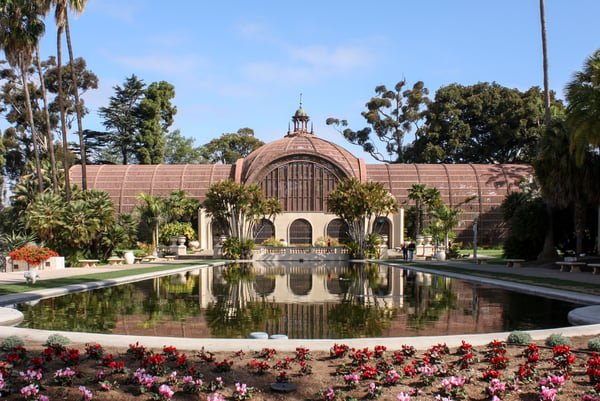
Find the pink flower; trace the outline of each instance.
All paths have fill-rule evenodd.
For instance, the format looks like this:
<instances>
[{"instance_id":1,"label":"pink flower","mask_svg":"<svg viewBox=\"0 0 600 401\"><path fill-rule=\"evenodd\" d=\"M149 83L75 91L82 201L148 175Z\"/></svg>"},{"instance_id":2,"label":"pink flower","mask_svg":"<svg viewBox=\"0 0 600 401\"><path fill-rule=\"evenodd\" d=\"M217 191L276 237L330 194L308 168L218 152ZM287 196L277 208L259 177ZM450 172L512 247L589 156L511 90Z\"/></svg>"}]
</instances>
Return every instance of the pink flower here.
<instances>
[{"instance_id":1,"label":"pink flower","mask_svg":"<svg viewBox=\"0 0 600 401\"><path fill-rule=\"evenodd\" d=\"M540 401L554 401L556 397L557 393L557 389L543 386L541 387L540 396Z\"/></svg>"},{"instance_id":2,"label":"pink flower","mask_svg":"<svg viewBox=\"0 0 600 401\"><path fill-rule=\"evenodd\" d=\"M396 398L397 398L398 401L410 401L411 399L410 395L403 393L399 393Z\"/></svg>"},{"instance_id":3,"label":"pink flower","mask_svg":"<svg viewBox=\"0 0 600 401\"><path fill-rule=\"evenodd\" d=\"M174 394L174 392L167 384L163 384L159 387L158 391L159 395L161 395L164 399L169 400L171 399Z\"/></svg>"},{"instance_id":4,"label":"pink flower","mask_svg":"<svg viewBox=\"0 0 600 401\"><path fill-rule=\"evenodd\" d=\"M84 386L79 386L79 390L81 394L82 398L82 400L87 401L88 401L92 400L93 396L92 392L89 390Z\"/></svg>"},{"instance_id":5,"label":"pink flower","mask_svg":"<svg viewBox=\"0 0 600 401\"><path fill-rule=\"evenodd\" d=\"M207 401L226 401L225 397L219 393L217 392L216 392L211 395L207 396Z\"/></svg>"}]
</instances>

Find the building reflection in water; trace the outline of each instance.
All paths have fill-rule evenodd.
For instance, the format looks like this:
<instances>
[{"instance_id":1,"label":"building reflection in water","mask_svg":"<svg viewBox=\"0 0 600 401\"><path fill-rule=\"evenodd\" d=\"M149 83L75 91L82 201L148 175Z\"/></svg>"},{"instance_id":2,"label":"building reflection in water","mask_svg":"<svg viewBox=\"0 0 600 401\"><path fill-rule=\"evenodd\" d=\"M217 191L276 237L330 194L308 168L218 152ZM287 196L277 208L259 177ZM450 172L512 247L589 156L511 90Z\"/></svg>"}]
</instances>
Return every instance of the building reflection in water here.
<instances>
[{"instance_id":1,"label":"building reflection in water","mask_svg":"<svg viewBox=\"0 0 600 401\"><path fill-rule=\"evenodd\" d=\"M56 330L72 330L121 334L196 337L247 337L251 331L262 331L272 334L284 334L291 338L339 338L461 334L557 327L567 325L566 314L574 305L473 284L440 276L434 276L396 267L365 263L329 262L285 262L281 263L255 262L198 268L188 272L141 282L44 300L35 305L20 304L17 308L26 314L22 327Z\"/></svg>"}]
</instances>

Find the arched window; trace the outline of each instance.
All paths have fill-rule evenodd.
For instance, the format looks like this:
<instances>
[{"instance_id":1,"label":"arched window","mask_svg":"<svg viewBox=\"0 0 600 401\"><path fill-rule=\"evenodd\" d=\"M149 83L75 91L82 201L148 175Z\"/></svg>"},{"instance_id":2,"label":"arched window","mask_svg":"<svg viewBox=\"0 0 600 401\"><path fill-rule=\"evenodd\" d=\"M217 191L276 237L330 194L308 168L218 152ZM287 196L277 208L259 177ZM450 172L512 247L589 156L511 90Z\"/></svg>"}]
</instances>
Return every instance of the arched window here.
<instances>
[{"instance_id":1,"label":"arched window","mask_svg":"<svg viewBox=\"0 0 600 401\"><path fill-rule=\"evenodd\" d=\"M312 245L312 227L310 223L306 220L302 219L298 219L293 222L290 227L289 240L289 245Z\"/></svg>"},{"instance_id":2,"label":"arched window","mask_svg":"<svg viewBox=\"0 0 600 401\"><path fill-rule=\"evenodd\" d=\"M279 199L284 211L327 211L327 199L331 191L335 189L339 181L334 167L325 163L318 163L312 160L290 161L286 161L272 169L260 183L265 197L269 198L273 197Z\"/></svg>"},{"instance_id":3,"label":"arched window","mask_svg":"<svg viewBox=\"0 0 600 401\"><path fill-rule=\"evenodd\" d=\"M254 231L254 240L256 244L261 244L267 239L275 236L275 229L273 223L267 219L262 219L261 223L255 226Z\"/></svg>"},{"instance_id":4,"label":"arched window","mask_svg":"<svg viewBox=\"0 0 600 401\"><path fill-rule=\"evenodd\" d=\"M327 236L337 239L340 242L345 242L349 239L348 226L343 220L338 218L333 220L328 224L327 229Z\"/></svg>"},{"instance_id":5,"label":"arched window","mask_svg":"<svg viewBox=\"0 0 600 401\"><path fill-rule=\"evenodd\" d=\"M389 220L385 217L382 216L378 217L373 225L373 233L378 234L382 236L386 236L388 239L388 243L389 241L390 235L390 225ZM389 243L385 244L389 246Z\"/></svg>"}]
</instances>

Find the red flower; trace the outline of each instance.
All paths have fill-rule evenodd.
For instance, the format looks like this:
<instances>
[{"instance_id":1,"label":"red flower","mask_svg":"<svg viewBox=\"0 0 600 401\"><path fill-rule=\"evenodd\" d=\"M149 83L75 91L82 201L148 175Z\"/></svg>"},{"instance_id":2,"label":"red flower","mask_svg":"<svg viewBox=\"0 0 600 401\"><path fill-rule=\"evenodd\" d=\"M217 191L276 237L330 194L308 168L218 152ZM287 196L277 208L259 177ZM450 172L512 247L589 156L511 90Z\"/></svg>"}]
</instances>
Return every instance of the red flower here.
<instances>
[{"instance_id":1,"label":"red flower","mask_svg":"<svg viewBox=\"0 0 600 401\"><path fill-rule=\"evenodd\" d=\"M25 246L21 248L10 253L9 256L14 260L22 260L26 261L29 265L38 265L47 260L51 257L58 256L56 252L46 247Z\"/></svg>"}]
</instances>

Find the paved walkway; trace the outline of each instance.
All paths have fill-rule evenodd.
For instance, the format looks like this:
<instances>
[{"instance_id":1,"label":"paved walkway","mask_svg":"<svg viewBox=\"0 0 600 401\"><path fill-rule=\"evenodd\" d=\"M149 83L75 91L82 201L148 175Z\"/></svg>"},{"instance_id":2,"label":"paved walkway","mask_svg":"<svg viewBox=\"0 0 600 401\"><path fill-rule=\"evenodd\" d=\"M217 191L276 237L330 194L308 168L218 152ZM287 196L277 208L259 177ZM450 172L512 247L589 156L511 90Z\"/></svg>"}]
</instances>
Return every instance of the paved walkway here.
<instances>
[{"instance_id":1,"label":"paved walkway","mask_svg":"<svg viewBox=\"0 0 600 401\"><path fill-rule=\"evenodd\" d=\"M167 343L183 350L195 350L202 346L215 351L257 350L267 347L293 351L297 347L308 347L314 350L329 350L333 343L341 341L352 347L361 348L384 344L390 348L399 348L404 344L410 344L419 349L426 349L432 345L444 342L451 347L457 347L466 337L474 345L484 345L495 339L505 339L509 333L495 333L434 337L365 338L360 339L288 340L234 339L202 339L182 338L143 337L120 335L106 335L102 334L61 332L75 343L82 344L94 342L106 346L125 347L137 341L151 348L160 348ZM545 277L600 284L600 276L589 273L569 273L561 272L552 265L533 267L512 268L495 264L478 265L468 261L419 261L423 264L453 266L457 268L515 274L537 277ZM40 280L124 269L131 269L164 263L155 261L154 263L113 266L102 266L91 268L69 268L52 271L40 271ZM551 334L559 332L565 336L600 335L600 323L586 325L544 330L530 331L533 340L543 340ZM55 331L34 330L15 327L3 327L0 336L18 335L28 341L42 342ZM23 272L0 273L0 284L24 282ZM600 305L595 305L583 311L584 318L598 318L600 314ZM590 303L600 304L600 297L589 296ZM529 286L520 284L511 284L525 288ZM576 297L581 298L586 295L575 293ZM427 267L419 268L415 268L427 271ZM20 295L15 294L15 301ZM476 279L485 282L486 279ZM176 262L164 262L171 264Z\"/></svg>"}]
</instances>

